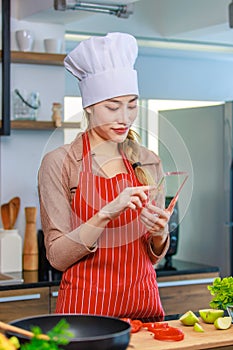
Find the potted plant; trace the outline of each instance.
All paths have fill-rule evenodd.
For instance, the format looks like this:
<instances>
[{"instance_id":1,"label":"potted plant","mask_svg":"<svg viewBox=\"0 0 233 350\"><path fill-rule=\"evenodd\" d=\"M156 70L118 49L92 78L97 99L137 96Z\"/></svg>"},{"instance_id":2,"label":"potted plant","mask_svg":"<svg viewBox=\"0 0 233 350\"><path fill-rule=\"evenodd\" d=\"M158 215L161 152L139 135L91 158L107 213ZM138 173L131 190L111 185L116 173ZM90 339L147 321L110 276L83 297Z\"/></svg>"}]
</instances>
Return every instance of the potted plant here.
<instances>
[{"instance_id":1,"label":"potted plant","mask_svg":"<svg viewBox=\"0 0 233 350\"><path fill-rule=\"evenodd\" d=\"M228 276L230 277L226 277L222 278L218 277L214 279L213 284L207 287L213 297L209 305L214 309L220 309L227 310L228 313L232 318L233 321L233 276Z\"/></svg>"}]
</instances>

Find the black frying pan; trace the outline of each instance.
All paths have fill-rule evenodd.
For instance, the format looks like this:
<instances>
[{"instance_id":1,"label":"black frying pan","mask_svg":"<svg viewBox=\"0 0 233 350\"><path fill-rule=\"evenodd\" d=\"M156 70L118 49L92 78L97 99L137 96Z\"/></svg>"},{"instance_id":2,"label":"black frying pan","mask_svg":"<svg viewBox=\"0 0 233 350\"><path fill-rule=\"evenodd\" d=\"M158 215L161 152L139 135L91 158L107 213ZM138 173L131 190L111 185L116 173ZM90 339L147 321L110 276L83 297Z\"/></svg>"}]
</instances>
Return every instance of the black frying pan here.
<instances>
[{"instance_id":1,"label":"black frying pan","mask_svg":"<svg viewBox=\"0 0 233 350\"><path fill-rule=\"evenodd\" d=\"M104 316L63 314L62 315L56 314L52 314L48 315L44 315L19 319L11 322L10 324L30 331L32 326L38 326L41 328L43 333L46 333L56 325L62 318L65 319L70 326L70 330L74 335L69 344L65 346L61 346L62 349L69 350L125 350L129 344L130 336L130 326L128 323L116 318ZM21 343L29 341L29 338L20 335L7 332L8 336L16 335Z\"/></svg>"}]
</instances>

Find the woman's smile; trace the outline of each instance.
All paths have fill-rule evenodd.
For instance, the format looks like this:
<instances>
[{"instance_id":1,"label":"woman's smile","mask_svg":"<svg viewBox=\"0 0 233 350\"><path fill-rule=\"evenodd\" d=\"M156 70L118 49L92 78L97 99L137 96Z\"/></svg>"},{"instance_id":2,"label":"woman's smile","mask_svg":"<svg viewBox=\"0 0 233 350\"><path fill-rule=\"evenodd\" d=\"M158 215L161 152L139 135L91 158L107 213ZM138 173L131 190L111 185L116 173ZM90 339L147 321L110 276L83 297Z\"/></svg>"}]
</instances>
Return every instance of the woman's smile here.
<instances>
[{"instance_id":1,"label":"woman's smile","mask_svg":"<svg viewBox=\"0 0 233 350\"><path fill-rule=\"evenodd\" d=\"M115 133L119 135L126 134L128 132L129 128L127 127L123 128L114 128L112 129Z\"/></svg>"}]
</instances>

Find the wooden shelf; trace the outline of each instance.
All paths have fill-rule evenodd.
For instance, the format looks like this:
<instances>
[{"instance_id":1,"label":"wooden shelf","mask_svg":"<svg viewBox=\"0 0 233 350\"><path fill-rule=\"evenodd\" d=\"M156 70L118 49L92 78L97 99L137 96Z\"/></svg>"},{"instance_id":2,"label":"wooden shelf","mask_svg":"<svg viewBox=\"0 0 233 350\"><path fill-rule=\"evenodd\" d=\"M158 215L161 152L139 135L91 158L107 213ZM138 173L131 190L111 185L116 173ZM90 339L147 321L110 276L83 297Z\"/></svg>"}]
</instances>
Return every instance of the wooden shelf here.
<instances>
[{"instance_id":1,"label":"wooden shelf","mask_svg":"<svg viewBox=\"0 0 233 350\"><path fill-rule=\"evenodd\" d=\"M30 130L52 130L56 129L54 122L46 121L41 121L21 120L13 120L15 121L11 121L11 127L12 129L25 130L25 129ZM77 129L81 127L80 122L75 123L73 122L63 122L61 127L58 128L65 129Z\"/></svg>"},{"instance_id":2,"label":"wooden shelf","mask_svg":"<svg viewBox=\"0 0 233 350\"><path fill-rule=\"evenodd\" d=\"M32 64L47 65L64 66L63 62L66 55L64 54L53 54L34 52L27 52L15 51L11 51L11 62L14 63Z\"/></svg>"}]
</instances>

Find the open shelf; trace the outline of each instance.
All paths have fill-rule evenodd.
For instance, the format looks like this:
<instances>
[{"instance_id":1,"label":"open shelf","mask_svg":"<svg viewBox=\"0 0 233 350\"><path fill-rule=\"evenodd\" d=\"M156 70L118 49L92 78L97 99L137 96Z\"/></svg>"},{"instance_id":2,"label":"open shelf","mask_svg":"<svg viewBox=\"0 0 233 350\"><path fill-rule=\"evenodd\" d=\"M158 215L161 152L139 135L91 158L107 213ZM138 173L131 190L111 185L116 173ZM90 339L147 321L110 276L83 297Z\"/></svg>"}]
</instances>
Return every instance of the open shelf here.
<instances>
[{"instance_id":1,"label":"open shelf","mask_svg":"<svg viewBox=\"0 0 233 350\"><path fill-rule=\"evenodd\" d=\"M50 65L63 66L64 64L63 62L66 55L64 54L52 54L36 52L27 52L15 51L11 51L11 62L14 63L33 64L46 65Z\"/></svg>"},{"instance_id":2,"label":"open shelf","mask_svg":"<svg viewBox=\"0 0 233 350\"><path fill-rule=\"evenodd\" d=\"M13 120L15 121L11 121L11 127L12 129L25 130L25 129L32 130L52 130L57 128L54 123L55 122L45 121L40 121L22 120ZM63 122L61 127L58 128L65 129L77 129L81 127L80 122L75 123L73 122Z\"/></svg>"},{"instance_id":3,"label":"open shelf","mask_svg":"<svg viewBox=\"0 0 233 350\"><path fill-rule=\"evenodd\" d=\"M29 52L15 51L11 51L11 62L13 63L43 65L64 66L64 59L66 56L66 54L52 54L40 52ZM55 130L57 127L53 121L43 121L21 120L11 120L11 128L18 130ZM81 122L62 122L61 129L77 129L81 128ZM2 58L2 52L0 49L0 61ZM1 126L1 119L0 121L0 128Z\"/></svg>"}]
</instances>

